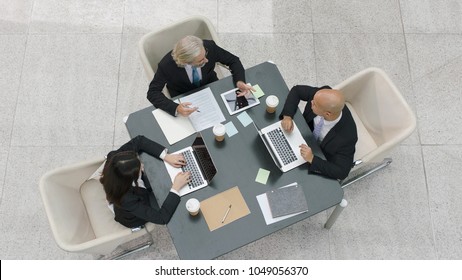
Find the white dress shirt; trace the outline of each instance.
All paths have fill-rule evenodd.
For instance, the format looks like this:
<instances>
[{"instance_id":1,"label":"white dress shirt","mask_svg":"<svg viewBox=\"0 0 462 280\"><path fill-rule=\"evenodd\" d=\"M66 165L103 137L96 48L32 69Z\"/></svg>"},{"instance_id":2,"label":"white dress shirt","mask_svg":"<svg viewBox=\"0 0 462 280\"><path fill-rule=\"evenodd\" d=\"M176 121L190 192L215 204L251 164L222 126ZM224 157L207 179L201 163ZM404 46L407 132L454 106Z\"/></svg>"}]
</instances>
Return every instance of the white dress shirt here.
<instances>
[{"instance_id":1,"label":"white dress shirt","mask_svg":"<svg viewBox=\"0 0 462 280\"><path fill-rule=\"evenodd\" d=\"M187 73L189 79L192 84L193 82L192 72L192 68L193 66L188 64L184 66L185 69ZM199 79L202 80L202 77L201 68L197 67L196 66L199 77Z\"/></svg>"},{"instance_id":2,"label":"white dress shirt","mask_svg":"<svg viewBox=\"0 0 462 280\"><path fill-rule=\"evenodd\" d=\"M322 142L330 130L338 123L342 116L342 112L341 111L339 117L332 121L328 121L324 119L324 124L321 130L319 138L319 142ZM314 126L315 128L316 124L320 122L321 121L321 117L320 116L316 116L313 121L314 121Z\"/></svg>"}]
</instances>

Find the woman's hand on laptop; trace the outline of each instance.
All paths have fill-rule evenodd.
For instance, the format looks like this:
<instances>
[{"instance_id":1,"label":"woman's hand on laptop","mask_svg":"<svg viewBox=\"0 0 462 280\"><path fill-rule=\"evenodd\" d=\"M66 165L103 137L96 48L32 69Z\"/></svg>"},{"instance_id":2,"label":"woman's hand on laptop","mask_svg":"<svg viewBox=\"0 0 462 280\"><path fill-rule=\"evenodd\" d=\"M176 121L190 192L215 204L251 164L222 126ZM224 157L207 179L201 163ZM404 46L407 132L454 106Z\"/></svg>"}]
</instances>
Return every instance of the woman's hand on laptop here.
<instances>
[{"instance_id":1,"label":"woman's hand on laptop","mask_svg":"<svg viewBox=\"0 0 462 280\"><path fill-rule=\"evenodd\" d=\"M191 181L191 175L189 171L187 172L179 172L175 177L172 185L172 189L173 189L178 192L179 192L181 188L182 188Z\"/></svg>"},{"instance_id":2,"label":"woman's hand on laptop","mask_svg":"<svg viewBox=\"0 0 462 280\"><path fill-rule=\"evenodd\" d=\"M186 165L186 161L183 156L182 154L167 154L164 159L165 162L176 168L179 168L185 165Z\"/></svg>"},{"instance_id":3,"label":"woman's hand on laptop","mask_svg":"<svg viewBox=\"0 0 462 280\"><path fill-rule=\"evenodd\" d=\"M281 125L284 130L290 133L291 132L292 132L294 127L292 118L289 116L284 116L281 122Z\"/></svg>"}]
</instances>

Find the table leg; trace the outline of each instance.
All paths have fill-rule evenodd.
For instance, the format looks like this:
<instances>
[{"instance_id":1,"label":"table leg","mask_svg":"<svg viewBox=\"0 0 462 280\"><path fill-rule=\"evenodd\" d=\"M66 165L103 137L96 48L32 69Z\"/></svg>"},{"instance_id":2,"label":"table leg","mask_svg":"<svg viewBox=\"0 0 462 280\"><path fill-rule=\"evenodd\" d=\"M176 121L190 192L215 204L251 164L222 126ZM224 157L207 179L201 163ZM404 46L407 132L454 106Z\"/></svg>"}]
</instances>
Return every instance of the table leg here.
<instances>
[{"instance_id":1,"label":"table leg","mask_svg":"<svg viewBox=\"0 0 462 280\"><path fill-rule=\"evenodd\" d=\"M331 214L324 226L326 229L330 229L337 219L343 210L348 204L348 203L345 199L341 199L343 200L336 206L334 210Z\"/></svg>"}]
</instances>

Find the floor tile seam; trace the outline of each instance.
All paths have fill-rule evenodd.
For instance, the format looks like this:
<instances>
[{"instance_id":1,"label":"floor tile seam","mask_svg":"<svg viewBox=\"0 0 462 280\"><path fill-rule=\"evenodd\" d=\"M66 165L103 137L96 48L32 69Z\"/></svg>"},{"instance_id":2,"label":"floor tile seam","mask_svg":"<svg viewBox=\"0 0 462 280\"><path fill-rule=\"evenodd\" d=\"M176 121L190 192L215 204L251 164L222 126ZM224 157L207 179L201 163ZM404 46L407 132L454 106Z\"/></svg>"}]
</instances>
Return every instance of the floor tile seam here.
<instances>
[{"instance_id":1,"label":"floor tile seam","mask_svg":"<svg viewBox=\"0 0 462 280\"><path fill-rule=\"evenodd\" d=\"M399 143L399 146L402 147L418 147L422 146L422 144L418 143L417 144L411 143Z\"/></svg>"},{"instance_id":2,"label":"floor tile seam","mask_svg":"<svg viewBox=\"0 0 462 280\"><path fill-rule=\"evenodd\" d=\"M117 112L119 99L118 100L119 95L121 70L122 54L123 45L122 47L124 34L125 33L121 32L120 35L119 56L118 74L117 77L116 93L114 110L113 121L113 136L112 143L113 147L115 145L116 133L117 128L116 127ZM122 19L122 32L124 30L125 18L126 5L126 1L124 1L124 3L123 7L124 11Z\"/></svg>"},{"instance_id":3,"label":"floor tile seam","mask_svg":"<svg viewBox=\"0 0 462 280\"><path fill-rule=\"evenodd\" d=\"M290 34L288 35L295 34L309 34L330 35L350 35L348 34L355 35L400 35L405 34L407 33L399 32L395 32L397 33L391 32L319 32L313 31L307 32L295 31L291 31L269 32L225 32L221 31L217 33L224 34L246 35L259 34L270 34L279 35Z\"/></svg>"},{"instance_id":4,"label":"floor tile seam","mask_svg":"<svg viewBox=\"0 0 462 280\"><path fill-rule=\"evenodd\" d=\"M290 34L319 34L330 35L341 34L345 35L350 34L356 34L395 35L401 34L412 35L447 35L462 36L462 33L440 33L430 32L426 33L406 32L333 32L307 31L284 31L270 32L262 31L240 32L234 32L218 31L217 27L217 33L224 34L234 34L238 35L247 34L273 34L277 35ZM111 34L145 34L151 31L150 29L144 32L140 31L131 31L109 32L95 32L71 31L65 32L67 31L33 32L29 31L23 32L0 32L0 35L27 35L25 34L34 35L41 35L64 34L92 34L96 35Z\"/></svg>"},{"instance_id":5,"label":"floor tile seam","mask_svg":"<svg viewBox=\"0 0 462 280\"><path fill-rule=\"evenodd\" d=\"M402 15L401 5L401 1L399 0L398 1L398 6L399 16L401 21L401 25L403 32L403 38L405 50L407 66L408 68L408 72L410 77L409 84L410 88L411 88L413 100L413 104L416 104L415 92L414 88L413 79L413 75L409 57L408 44L406 34L404 28L404 23ZM415 117L416 121L416 127L415 129L416 131L419 144L422 144L420 130L417 128L419 128L418 121L417 117ZM418 115L417 108L413 109L416 110L415 115ZM416 107L418 106L413 106Z\"/></svg>"},{"instance_id":6,"label":"floor tile seam","mask_svg":"<svg viewBox=\"0 0 462 280\"><path fill-rule=\"evenodd\" d=\"M27 31L31 34L42 34L69 33L89 33L104 34L117 33L115 34L123 33L123 29L121 27L120 30L114 31L109 31L111 32L105 31L73 31L72 29L68 31L58 30L47 30L41 31L43 30L37 31ZM82 26L85 26L85 24L81 24L77 25L71 25L78 28ZM57 23L60 24L66 24L64 23Z\"/></svg>"},{"instance_id":7,"label":"floor tile seam","mask_svg":"<svg viewBox=\"0 0 462 280\"><path fill-rule=\"evenodd\" d=\"M427 197L427 203L428 215L430 219L431 226L431 230L433 242L433 252L435 259L438 259L438 250L437 245L435 228L433 215L432 214L430 200L430 196L428 180L427 174L424 154L423 149L424 146L421 146L420 150L421 154L422 162L422 168L423 168L425 184Z\"/></svg>"},{"instance_id":8,"label":"floor tile seam","mask_svg":"<svg viewBox=\"0 0 462 280\"><path fill-rule=\"evenodd\" d=\"M0 206L2 203L4 194L3 187L5 185L6 179L8 172L8 163L10 158L13 134L13 130L15 126L17 109L20 92L23 78L24 66L27 49L29 38L29 34L31 23L31 19L33 11L35 4L35 0L30 9L27 27L27 30L24 34L23 32L19 33L13 33L19 36L25 36L25 41L23 51L22 61L20 69L19 82L17 86L16 92L16 96L14 104L13 120L11 123L9 139L8 149L7 156L5 161L6 163L2 183L2 190L0 198ZM1 35L6 35L2 33Z\"/></svg>"},{"instance_id":9,"label":"floor tile seam","mask_svg":"<svg viewBox=\"0 0 462 280\"><path fill-rule=\"evenodd\" d=\"M1 186L0 199L0 206L2 205L4 193L5 193L5 185L7 177L8 165L10 153L9 148L7 154L5 161L6 162L5 167L3 174L3 178L1 182Z\"/></svg>"},{"instance_id":10,"label":"floor tile seam","mask_svg":"<svg viewBox=\"0 0 462 280\"><path fill-rule=\"evenodd\" d=\"M16 119L16 115L19 97L23 80L24 65L27 51L27 48L29 40L29 35L31 23L31 20L33 12L35 5L35 0L34 0L29 12L28 23L27 28L27 32L23 34L25 37L24 49L21 66L21 70L19 78L19 81L17 89L17 93L14 108L13 116L13 120L11 124L10 134L9 145L7 146L11 147L12 145L13 130L14 130Z\"/></svg>"},{"instance_id":11,"label":"floor tile seam","mask_svg":"<svg viewBox=\"0 0 462 280\"><path fill-rule=\"evenodd\" d=\"M124 34L121 32L109 32L105 33L91 32L56 32L38 33L34 33L28 32L29 33L26 35L32 36L43 36L62 35L75 35L75 36L79 35L83 36L84 35L117 35ZM144 34L146 33L141 33Z\"/></svg>"},{"instance_id":12,"label":"floor tile seam","mask_svg":"<svg viewBox=\"0 0 462 280\"><path fill-rule=\"evenodd\" d=\"M19 35L27 36L28 35L28 31L24 31L26 32L0 32L0 36L4 36Z\"/></svg>"},{"instance_id":13,"label":"floor tile seam","mask_svg":"<svg viewBox=\"0 0 462 280\"><path fill-rule=\"evenodd\" d=\"M29 21L27 32L21 36L25 36L25 40L24 44L22 60L20 69L19 82L17 86L16 93L16 97L14 103L13 121L11 123L8 147L8 151L5 168L3 176L2 185L2 190L0 198L0 205L2 204L4 193L3 188L5 185L6 179L8 172L9 163L11 152L13 133L16 121L17 115L17 109L23 80L24 66L27 50L29 40L30 20ZM35 4L35 0L31 8L30 13L31 17L33 10Z\"/></svg>"},{"instance_id":14,"label":"floor tile seam","mask_svg":"<svg viewBox=\"0 0 462 280\"><path fill-rule=\"evenodd\" d=\"M114 144L110 143L106 144L92 145L56 145L52 144L42 145L10 145L8 150L11 151L12 148L99 148L103 147L114 146Z\"/></svg>"},{"instance_id":15,"label":"floor tile seam","mask_svg":"<svg viewBox=\"0 0 462 280\"><path fill-rule=\"evenodd\" d=\"M424 143L422 144L421 145L421 146L426 147L444 147L446 146L455 147L459 146L462 147L462 143L458 144L451 144L447 143L449 144L432 143Z\"/></svg>"},{"instance_id":16,"label":"floor tile seam","mask_svg":"<svg viewBox=\"0 0 462 280\"><path fill-rule=\"evenodd\" d=\"M219 21L220 15L220 11L219 13L220 9L219 0L216 0L216 19L217 17L216 26L216 30L215 30L217 34L217 36L219 32L218 32L220 25L219 26L220 20Z\"/></svg>"},{"instance_id":17,"label":"floor tile seam","mask_svg":"<svg viewBox=\"0 0 462 280\"><path fill-rule=\"evenodd\" d=\"M399 10L398 8L399 13L399 17L400 17L403 34L404 45L405 47L406 58L408 69L409 75L410 73L411 83L411 89L413 90L412 84L413 78L412 72L409 59L409 54L407 40L406 34L404 31L404 24L401 9L401 2L402 1L398 0L398 4ZM414 94L414 91L413 92ZM420 141L420 138L419 139Z\"/></svg>"},{"instance_id":18,"label":"floor tile seam","mask_svg":"<svg viewBox=\"0 0 462 280\"><path fill-rule=\"evenodd\" d=\"M462 36L462 32L405 32L405 34L412 35L453 35Z\"/></svg>"},{"instance_id":19,"label":"floor tile seam","mask_svg":"<svg viewBox=\"0 0 462 280\"><path fill-rule=\"evenodd\" d=\"M313 4L311 0L310 2L310 8L311 24L312 44L313 52L314 68L315 80L315 84L318 84L318 70L316 56L317 58L316 52L315 35L314 31L313 12ZM330 255L330 251L329 249L329 253ZM332 257L331 254L330 257Z\"/></svg>"},{"instance_id":20,"label":"floor tile seam","mask_svg":"<svg viewBox=\"0 0 462 280\"><path fill-rule=\"evenodd\" d=\"M13 119L11 123L9 131L10 131L9 139L7 147L11 147L12 145L13 131L15 126L17 115L17 109L21 90L23 81L24 66L27 50L27 48L29 40L29 36L27 34L25 37L25 42L23 48L23 53L22 60L20 68L19 81L15 91L16 91L16 94L14 102L14 109L12 115L13 115Z\"/></svg>"},{"instance_id":21,"label":"floor tile seam","mask_svg":"<svg viewBox=\"0 0 462 280\"><path fill-rule=\"evenodd\" d=\"M313 31L312 33L316 34L325 35L350 35L348 34L355 35L396 35L405 34L402 32L321 32Z\"/></svg>"},{"instance_id":22,"label":"floor tile seam","mask_svg":"<svg viewBox=\"0 0 462 280\"><path fill-rule=\"evenodd\" d=\"M296 31L290 32L285 31L277 32L235 32L229 32L217 31L217 33L224 35L260 35L258 34L267 35L285 35L304 34L313 34L313 32L300 32Z\"/></svg>"},{"instance_id":23,"label":"floor tile seam","mask_svg":"<svg viewBox=\"0 0 462 280\"><path fill-rule=\"evenodd\" d=\"M417 83L431 75L441 70L446 67L450 66L453 64L457 63L460 58L462 58L462 54L455 57L448 61L444 64L416 78L415 80L412 80L412 83Z\"/></svg>"}]
</instances>

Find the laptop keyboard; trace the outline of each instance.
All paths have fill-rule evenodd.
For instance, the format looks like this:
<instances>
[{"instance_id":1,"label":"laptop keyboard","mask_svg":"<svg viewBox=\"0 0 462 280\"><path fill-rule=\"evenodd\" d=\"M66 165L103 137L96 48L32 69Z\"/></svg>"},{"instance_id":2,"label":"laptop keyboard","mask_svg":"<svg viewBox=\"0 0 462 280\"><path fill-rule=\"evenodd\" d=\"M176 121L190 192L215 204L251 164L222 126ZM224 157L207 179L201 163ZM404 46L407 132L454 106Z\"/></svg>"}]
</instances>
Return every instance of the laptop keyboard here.
<instances>
[{"instance_id":1,"label":"laptop keyboard","mask_svg":"<svg viewBox=\"0 0 462 280\"><path fill-rule=\"evenodd\" d=\"M271 141L275 148L283 163L283 165L286 165L297 160L297 158L283 132L281 128L277 128L273 130L268 132L267 135L270 141Z\"/></svg>"},{"instance_id":2,"label":"laptop keyboard","mask_svg":"<svg viewBox=\"0 0 462 280\"><path fill-rule=\"evenodd\" d=\"M204 182L202 175L198 166L197 165L193 155L191 151L187 150L182 153L185 159L187 164L181 168L183 172L185 172L189 171L191 174L191 180L189 184L188 182L188 185L190 189L195 188L203 184Z\"/></svg>"}]
</instances>

